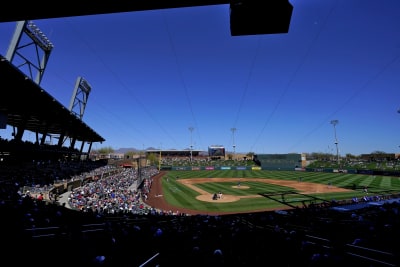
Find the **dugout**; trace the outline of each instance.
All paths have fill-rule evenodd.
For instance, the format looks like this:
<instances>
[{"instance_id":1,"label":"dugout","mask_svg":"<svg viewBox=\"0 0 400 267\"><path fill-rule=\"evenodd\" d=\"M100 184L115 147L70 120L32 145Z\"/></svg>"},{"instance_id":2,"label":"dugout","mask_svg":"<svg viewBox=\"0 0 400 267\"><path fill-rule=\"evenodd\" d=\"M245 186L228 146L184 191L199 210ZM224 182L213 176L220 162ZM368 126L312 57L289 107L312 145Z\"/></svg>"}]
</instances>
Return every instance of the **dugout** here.
<instances>
[{"instance_id":1,"label":"dugout","mask_svg":"<svg viewBox=\"0 0 400 267\"><path fill-rule=\"evenodd\" d=\"M302 168L302 154L298 154L292 153L294 154L262 154L254 155L254 161L264 170L294 170L297 168Z\"/></svg>"}]
</instances>

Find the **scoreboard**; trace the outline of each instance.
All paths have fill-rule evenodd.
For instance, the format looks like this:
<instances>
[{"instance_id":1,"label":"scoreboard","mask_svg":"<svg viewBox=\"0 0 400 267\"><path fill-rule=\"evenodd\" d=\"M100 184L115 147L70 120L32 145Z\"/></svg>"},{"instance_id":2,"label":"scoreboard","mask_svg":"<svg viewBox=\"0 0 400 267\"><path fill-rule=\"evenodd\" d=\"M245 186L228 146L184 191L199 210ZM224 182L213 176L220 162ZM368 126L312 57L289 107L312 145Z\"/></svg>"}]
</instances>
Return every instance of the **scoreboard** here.
<instances>
[{"instance_id":1,"label":"scoreboard","mask_svg":"<svg viewBox=\"0 0 400 267\"><path fill-rule=\"evenodd\" d=\"M224 146L214 145L208 147L208 153L210 157L225 157L225 148Z\"/></svg>"}]
</instances>

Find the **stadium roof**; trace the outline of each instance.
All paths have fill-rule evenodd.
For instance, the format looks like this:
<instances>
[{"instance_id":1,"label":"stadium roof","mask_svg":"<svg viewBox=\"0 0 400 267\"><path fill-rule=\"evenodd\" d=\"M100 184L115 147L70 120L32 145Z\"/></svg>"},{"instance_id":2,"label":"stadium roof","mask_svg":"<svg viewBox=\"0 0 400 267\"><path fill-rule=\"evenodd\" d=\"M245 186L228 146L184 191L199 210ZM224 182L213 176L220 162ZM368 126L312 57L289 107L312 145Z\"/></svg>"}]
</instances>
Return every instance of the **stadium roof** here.
<instances>
[{"instance_id":1,"label":"stadium roof","mask_svg":"<svg viewBox=\"0 0 400 267\"><path fill-rule=\"evenodd\" d=\"M159 9L176 8L213 5L224 4L229 4L230 0L157 0L135 1L118 0L110 2L108 1L89 1L71 0L69 1L62 1L50 7L46 7L34 1L30 1L22 3L17 1L9 1L3 9L2 15L0 17L0 22L9 22L25 20L30 20L54 18L102 14L127 12L136 11L155 10Z\"/></svg>"},{"instance_id":2,"label":"stadium roof","mask_svg":"<svg viewBox=\"0 0 400 267\"><path fill-rule=\"evenodd\" d=\"M2 95L0 98L0 115L5 116L7 125L18 127L37 133L44 134L56 134L61 135L63 134L67 137L72 137L79 141L96 142L102 142L106 140L88 126L79 118L65 107L11 63L4 57L0 55L0 63L1 83L3 84Z\"/></svg>"},{"instance_id":3,"label":"stadium roof","mask_svg":"<svg viewBox=\"0 0 400 267\"><path fill-rule=\"evenodd\" d=\"M293 6L286 0L259 1L231 0L157 0L135 1L118 0L110 2L106 1L85 1L72 0L58 2L49 9L33 1L21 3L17 1L8 1L0 17L0 22L7 22L29 20L68 17L126 12L164 9L214 5L229 4L231 31L231 35L235 36L240 35L259 34L282 33L287 33L289 28Z\"/></svg>"}]
</instances>

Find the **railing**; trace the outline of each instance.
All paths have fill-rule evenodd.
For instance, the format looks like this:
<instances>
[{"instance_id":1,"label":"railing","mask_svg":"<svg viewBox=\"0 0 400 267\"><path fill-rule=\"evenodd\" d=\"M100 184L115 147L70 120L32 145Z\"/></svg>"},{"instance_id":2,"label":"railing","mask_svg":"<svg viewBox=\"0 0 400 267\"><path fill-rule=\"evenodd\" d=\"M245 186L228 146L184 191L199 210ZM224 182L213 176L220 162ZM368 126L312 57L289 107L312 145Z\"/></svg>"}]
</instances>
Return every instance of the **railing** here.
<instances>
[{"instance_id":1,"label":"railing","mask_svg":"<svg viewBox=\"0 0 400 267\"><path fill-rule=\"evenodd\" d=\"M349 244L347 244L346 247L346 254L364 262L368 262L369 264L373 263L374 265L372 266L398 266L396 257L397 256L392 253L378 250Z\"/></svg>"},{"instance_id":2,"label":"railing","mask_svg":"<svg viewBox=\"0 0 400 267\"><path fill-rule=\"evenodd\" d=\"M157 253L150 258L140 265L139 266L139 267L143 267L147 264L154 260L159 254L160 253Z\"/></svg>"}]
</instances>

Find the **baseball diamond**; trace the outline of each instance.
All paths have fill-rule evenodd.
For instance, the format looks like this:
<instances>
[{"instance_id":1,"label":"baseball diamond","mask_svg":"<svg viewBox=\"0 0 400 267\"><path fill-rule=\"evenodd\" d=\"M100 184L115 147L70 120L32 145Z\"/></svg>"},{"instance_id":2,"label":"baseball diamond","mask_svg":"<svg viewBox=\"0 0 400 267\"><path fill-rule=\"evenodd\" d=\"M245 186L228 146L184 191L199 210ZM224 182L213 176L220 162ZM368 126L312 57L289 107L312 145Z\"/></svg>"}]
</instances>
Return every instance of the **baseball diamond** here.
<instances>
[{"instance_id":1,"label":"baseball diamond","mask_svg":"<svg viewBox=\"0 0 400 267\"><path fill-rule=\"evenodd\" d=\"M318 181L314 173L312 179L306 178L307 174L303 173L304 179L296 179L297 172L284 172L290 178L282 179L277 179L272 172L261 172L257 174L257 178L247 177L199 177L199 172L185 173L187 177L171 178L169 172L162 172L154 177L147 201L148 205L159 210L179 212L189 214L226 214L261 211L294 209L312 203L327 203L331 200L340 199L350 201L354 197L362 198L365 194L359 185L354 188L350 185L355 178L365 181L371 178L367 176L357 175L346 175L336 174L336 179L334 183L330 182L332 177L326 178L324 173ZM252 201L246 203L247 207L241 207L240 202L248 200ZM177 203L182 196L184 204ZM187 203L196 202L196 208ZM238 203L239 208L235 210L234 203ZM262 206L261 202L272 204ZM263 189L263 186L270 187L270 189ZM230 203L228 210L224 207ZM379 194L386 190L380 189Z\"/></svg>"}]
</instances>

